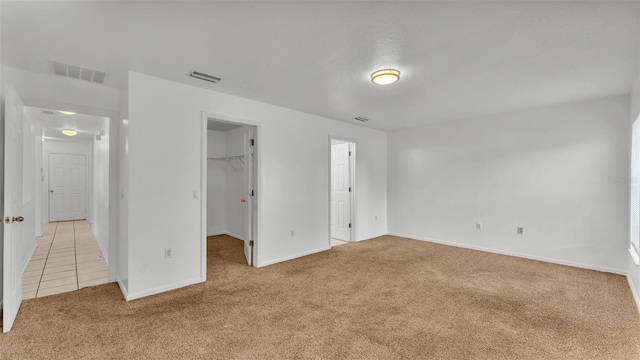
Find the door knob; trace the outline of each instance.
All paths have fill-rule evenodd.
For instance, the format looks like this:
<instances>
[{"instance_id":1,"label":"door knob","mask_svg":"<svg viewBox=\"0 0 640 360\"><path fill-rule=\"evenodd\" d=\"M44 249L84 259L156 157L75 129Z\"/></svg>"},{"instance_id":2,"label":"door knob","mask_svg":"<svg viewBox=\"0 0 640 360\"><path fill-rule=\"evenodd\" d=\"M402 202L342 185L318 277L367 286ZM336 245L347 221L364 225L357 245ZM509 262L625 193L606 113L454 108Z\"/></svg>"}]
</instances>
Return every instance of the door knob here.
<instances>
[{"instance_id":1,"label":"door knob","mask_svg":"<svg viewBox=\"0 0 640 360\"><path fill-rule=\"evenodd\" d=\"M52 189L51 188L50 193L54 193L54 190Z\"/></svg>"},{"instance_id":2,"label":"door knob","mask_svg":"<svg viewBox=\"0 0 640 360\"><path fill-rule=\"evenodd\" d=\"M21 222L25 219L24 218L23 216L18 216L16 217L12 217L12 222Z\"/></svg>"},{"instance_id":3,"label":"door knob","mask_svg":"<svg viewBox=\"0 0 640 360\"><path fill-rule=\"evenodd\" d=\"M242 203L244 203L246 201L245 198L241 198L240 201Z\"/></svg>"}]
</instances>

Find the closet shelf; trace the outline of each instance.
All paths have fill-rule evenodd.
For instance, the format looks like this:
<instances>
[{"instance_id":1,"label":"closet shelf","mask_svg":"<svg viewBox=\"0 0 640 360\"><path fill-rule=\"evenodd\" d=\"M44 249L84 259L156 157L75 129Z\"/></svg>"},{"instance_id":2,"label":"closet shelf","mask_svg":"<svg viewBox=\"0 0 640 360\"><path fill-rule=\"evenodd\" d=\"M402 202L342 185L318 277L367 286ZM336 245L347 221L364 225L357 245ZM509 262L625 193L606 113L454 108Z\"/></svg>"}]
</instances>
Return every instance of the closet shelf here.
<instances>
[{"instance_id":1,"label":"closet shelf","mask_svg":"<svg viewBox=\"0 0 640 360\"><path fill-rule=\"evenodd\" d=\"M220 161L225 162L235 170L237 171L236 167L233 166L232 161L235 160L239 160L243 165L244 163L244 155L237 155L239 156L235 156L216 158L212 158L208 157L207 160Z\"/></svg>"}]
</instances>

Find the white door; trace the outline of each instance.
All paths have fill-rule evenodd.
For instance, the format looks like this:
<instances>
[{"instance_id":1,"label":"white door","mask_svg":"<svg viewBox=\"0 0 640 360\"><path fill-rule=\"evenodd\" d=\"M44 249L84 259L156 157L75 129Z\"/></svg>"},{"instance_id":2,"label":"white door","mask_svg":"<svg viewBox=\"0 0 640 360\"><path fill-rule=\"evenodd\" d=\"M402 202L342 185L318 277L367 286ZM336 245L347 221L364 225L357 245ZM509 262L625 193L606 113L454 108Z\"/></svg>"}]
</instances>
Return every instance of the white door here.
<instances>
[{"instance_id":1,"label":"white door","mask_svg":"<svg viewBox=\"0 0 640 360\"><path fill-rule=\"evenodd\" d=\"M61 221L86 219L86 160L84 155L58 154L50 154L49 156L50 212L49 210L50 221Z\"/></svg>"},{"instance_id":2,"label":"white door","mask_svg":"<svg viewBox=\"0 0 640 360\"><path fill-rule=\"evenodd\" d=\"M4 238L3 257L3 332L8 332L12 326L22 301L22 263L21 259L23 202L23 121L24 107L20 98L12 86L7 86L5 101L5 123L4 183L4 219L3 234Z\"/></svg>"},{"instance_id":3,"label":"white door","mask_svg":"<svg viewBox=\"0 0 640 360\"><path fill-rule=\"evenodd\" d=\"M255 213L254 211L256 206L255 195L256 172L254 167L255 161L255 127L251 126L245 126L245 166L244 178L245 186L245 229L244 252L248 264L254 267L254 255L255 233L256 229L255 224Z\"/></svg>"},{"instance_id":4,"label":"white door","mask_svg":"<svg viewBox=\"0 0 640 360\"><path fill-rule=\"evenodd\" d=\"M331 237L338 240L350 241L350 217L351 213L350 204L351 195L350 180L350 149L349 142L331 145Z\"/></svg>"}]
</instances>

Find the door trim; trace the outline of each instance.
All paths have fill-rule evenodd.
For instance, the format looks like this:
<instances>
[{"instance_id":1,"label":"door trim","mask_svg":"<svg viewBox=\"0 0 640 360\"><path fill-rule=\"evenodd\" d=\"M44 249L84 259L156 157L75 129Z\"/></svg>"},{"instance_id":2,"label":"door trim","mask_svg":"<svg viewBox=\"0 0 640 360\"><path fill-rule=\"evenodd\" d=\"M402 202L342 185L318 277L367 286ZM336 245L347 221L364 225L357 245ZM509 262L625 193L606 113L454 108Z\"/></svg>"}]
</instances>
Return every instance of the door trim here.
<instances>
[{"instance_id":1,"label":"door trim","mask_svg":"<svg viewBox=\"0 0 640 360\"><path fill-rule=\"evenodd\" d=\"M349 185L352 190L350 196L350 217L351 221L350 238L349 242L353 242L357 241L356 201L357 197L356 173L357 142L355 139L329 135L328 140L328 203L328 247L331 248L331 186L332 160L331 162L332 154L332 140L335 140L349 143L349 148L352 154L349 160L350 164L349 169Z\"/></svg>"}]
</instances>

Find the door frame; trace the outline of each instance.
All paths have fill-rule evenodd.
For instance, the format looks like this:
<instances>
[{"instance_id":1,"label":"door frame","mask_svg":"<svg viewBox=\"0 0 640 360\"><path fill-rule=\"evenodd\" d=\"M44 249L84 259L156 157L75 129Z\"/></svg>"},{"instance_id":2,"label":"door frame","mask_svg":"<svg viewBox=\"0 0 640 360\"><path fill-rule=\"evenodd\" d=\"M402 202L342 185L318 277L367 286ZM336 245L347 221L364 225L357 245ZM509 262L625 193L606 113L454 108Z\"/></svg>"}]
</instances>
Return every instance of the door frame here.
<instances>
[{"instance_id":1,"label":"door frame","mask_svg":"<svg viewBox=\"0 0 640 360\"><path fill-rule=\"evenodd\" d=\"M200 212L201 236L201 277L203 282L206 281L207 267L207 159L207 125L208 119L214 119L220 122L225 122L243 125L255 126L255 137L258 139L253 149L257 155L254 160L255 180L254 188L255 194L254 200L255 204L253 207L255 212L253 218L255 238L254 239L254 267L261 267L261 252L262 248L260 245L262 211L262 195L261 191L262 167L261 157L262 151L262 133L261 122L249 119L237 118L205 111L201 112L201 165L200 202L201 208Z\"/></svg>"},{"instance_id":2,"label":"door frame","mask_svg":"<svg viewBox=\"0 0 640 360\"><path fill-rule=\"evenodd\" d=\"M349 148L352 154L349 160L349 185L352 190L350 196L350 217L351 221L350 238L349 242L355 242L357 232L356 209L357 190L356 183L356 166L357 146L357 142L355 139L329 135L328 140L328 236L328 245L330 249L332 236L331 229L331 187L332 165L332 140L334 140L349 143Z\"/></svg>"},{"instance_id":3,"label":"door frame","mask_svg":"<svg viewBox=\"0 0 640 360\"><path fill-rule=\"evenodd\" d=\"M108 255L109 259L108 266L108 282L116 282L116 278L118 266L119 243L118 239L119 235L120 187L120 113L113 111L94 108L67 103L45 100L25 98L23 101L25 106L53 109L73 109L79 113L109 118L108 119L109 129L109 202L110 206L108 224L109 234L108 245L109 243ZM87 157L91 156L92 149ZM90 172L89 167L86 172Z\"/></svg>"}]
</instances>

